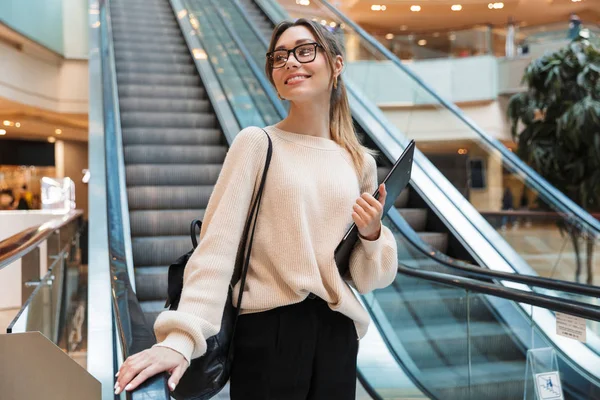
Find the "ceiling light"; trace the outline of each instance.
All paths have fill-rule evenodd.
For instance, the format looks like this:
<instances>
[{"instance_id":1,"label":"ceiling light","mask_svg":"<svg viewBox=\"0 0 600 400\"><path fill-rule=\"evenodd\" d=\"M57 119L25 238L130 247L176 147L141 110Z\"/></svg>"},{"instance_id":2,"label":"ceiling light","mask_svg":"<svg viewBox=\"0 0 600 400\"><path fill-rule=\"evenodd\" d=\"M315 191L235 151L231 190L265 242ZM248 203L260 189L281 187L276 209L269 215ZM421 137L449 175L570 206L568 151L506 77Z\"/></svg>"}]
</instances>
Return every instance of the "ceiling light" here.
<instances>
[{"instance_id":1,"label":"ceiling light","mask_svg":"<svg viewBox=\"0 0 600 400\"><path fill-rule=\"evenodd\" d=\"M322 21L321 19L321 24L324 25L328 24L327 23L327 21L323 19Z\"/></svg>"},{"instance_id":2,"label":"ceiling light","mask_svg":"<svg viewBox=\"0 0 600 400\"><path fill-rule=\"evenodd\" d=\"M333 21L329 23L330 27L335 28L337 24Z\"/></svg>"},{"instance_id":3,"label":"ceiling light","mask_svg":"<svg viewBox=\"0 0 600 400\"><path fill-rule=\"evenodd\" d=\"M462 149L458 149L458 154L464 155L467 154L468 150L464 148L460 148Z\"/></svg>"},{"instance_id":4,"label":"ceiling light","mask_svg":"<svg viewBox=\"0 0 600 400\"><path fill-rule=\"evenodd\" d=\"M458 4L456 5L452 5L451 8L452 11L461 11L462 9L462 5Z\"/></svg>"},{"instance_id":5,"label":"ceiling light","mask_svg":"<svg viewBox=\"0 0 600 400\"><path fill-rule=\"evenodd\" d=\"M22 127L21 126L20 122L16 122L15 126L18 128Z\"/></svg>"},{"instance_id":6,"label":"ceiling light","mask_svg":"<svg viewBox=\"0 0 600 400\"><path fill-rule=\"evenodd\" d=\"M56 142L56 138L54 137L48 137L48 139L47 139L49 143L54 143Z\"/></svg>"},{"instance_id":7,"label":"ceiling light","mask_svg":"<svg viewBox=\"0 0 600 400\"><path fill-rule=\"evenodd\" d=\"M4 120L3 123L4 126L11 126L12 124L12 122L8 120Z\"/></svg>"},{"instance_id":8,"label":"ceiling light","mask_svg":"<svg viewBox=\"0 0 600 400\"><path fill-rule=\"evenodd\" d=\"M488 6L489 9L500 9L504 8L504 3L502 2L498 2L494 3L489 3Z\"/></svg>"},{"instance_id":9,"label":"ceiling light","mask_svg":"<svg viewBox=\"0 0 600 400\"><path fill-rule=\"evenodd\" d=\"M310 1L308 0L296 0L296 4L303 5L301 6L306 6L310 5Z\"/></svg>"},{"instance_id":10,"label":"ceiling light","mask_svg":"<svg viewBox=\"0 0 600 400\"><path fill-rule=\"evenodd\" d=\"M0 129L0 135L6 135L7 131L3 129Z\"/></svg>"},{"instance_id":11,"label":"ceiling light","mask_svg":"<svg viewBox=\"0 0 600 400\"><path fill-rule=\"evenodd\" d=\"M425 46L427 44L427 40L423 39L422 39L418 41L418 45L423 46Z\"/></svg>"},{"instance_id":12,"label":"ceiling light","mask_svg":"<svg viewBox=\"0 0 600 400\"><path fill-rule=\"evenodd\" d=\"M371 10L374 11L385 11L387 7L384 5L379 5L375 4L371 6Z\"/></svg>"},{"instance_id":13,"label":"ceiling light","mask_svg":"<svg viewBox=\"0 0 600 400\"><path fill-rule=\"evenodd\" d=\"M399 28L403 31L405 31L409 28L408 27L407 25L403 25Z\"/></svg>"},{"instance_id":14,"label":"ceiling light","mask_svg":"<svg viewBox=\"0 0 600 400\"><path fill-rule=\"evenodd\" d=\"M56 129L55 132L55 134L60 135L62 132L62 130L60 129Z\"/></svg>"},{"instance_id":15,"label":"ceiling light","mask_svg":"<svg viewBox=\"0 0 600 400\"><path fill-rule=\"evenodd\" d=\"M570 0L573 2L579 2L582 0Z\"/></svg>"},{"instance_id":16,"label":"ceiling light","mask_svg":"<svg viewBox=\"0 0 600 400\"><path fill-rule=\"evenodd\" d=\"M387 33L389 34L386 34L385 38L389 40L393 39L394 35L391 33Z\"/></svg>"},{"instance_id":17,"label":"ceiling light","mask_svg":"<svg viewBox=\"0 0 600 400\"><path fill-rule=\"evenodd\" d=\"M410 8L411 11L413 12L417 12L421 11L421 6L417 5L412 5Z\"/></svg>"}]
</instances>

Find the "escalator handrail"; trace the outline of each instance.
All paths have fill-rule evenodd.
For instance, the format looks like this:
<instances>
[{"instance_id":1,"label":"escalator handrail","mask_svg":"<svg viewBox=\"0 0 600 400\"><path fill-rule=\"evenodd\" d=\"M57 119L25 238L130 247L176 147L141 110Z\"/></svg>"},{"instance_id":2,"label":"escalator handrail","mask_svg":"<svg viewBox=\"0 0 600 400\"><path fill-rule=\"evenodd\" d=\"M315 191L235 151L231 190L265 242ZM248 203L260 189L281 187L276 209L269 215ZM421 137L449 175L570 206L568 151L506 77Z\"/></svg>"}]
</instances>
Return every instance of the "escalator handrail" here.
<instances>
[{"instance_id":1,"label":"escalator handrail","mask_svg":"<svg viewBox=\"0 0 600 400\"><path fill-rule=\"evenodd\" d=\"M423 242L418 235L402 218L399 212L392 208L387 215L399 230L400 234L415 248L426 257L431 258L445 266L465 273L466 274L486 279L498 279L550 290L557 290L563 292L596 297L600 297L600 287L555 279L490 270L475 266L448 256Z\"/></svg>"},{"instance_id":2,"label":"escalator handrail","mask_svg":"<svg viewBox=\"0 0 600 400\"><path fill-rule=\"evenodd\" d=\"M426 280L475 292L489 295L554 311L563 313L582 318L600 322L600 307L593 306L588 304L574 301L566 301L551 296L509 288L497 284L487 283L472 279L438 272L419 270L400 264L398 267L398 273Z\"/></svg>"},{"instance_id":3,"label":"escalator handrail","mask_svg":"<svg viewBox=\"0 0 600 400\"><path fill-rule=\"evenodd\" d=\"M80 210L72 210L63 215L57 215L58 218L48 221L40 225L28 228L1 241L0 242L0 270L18 260L36 248L44 241L48 239L52 233L66 226L75 220L80 219L80 224L84 212Z\"/></svg>"},{"instance_id":4,"label":"escalator handrail","mask_svg":"<svg viewBox=\"0 0 600 400\"><path fill-rule=\"evenodd\" d=\"M574 215L586 226L588 231L596 236L600 236L600 223L582 208L549 183L496 139L491 137L483 131L472 121L454 104L442 98L425 82L408 68L390 51L358 25L325 0L318 0L338 18L354 30L366 41L397 67L399 68L442 105L479 135L483 141L501 153L504 161L515 171L522 173L524 179L540 193L544 194L548 200L553 200L556 205Z\"/></svg>"},{"instance_id":5,"label":"escalator handrail","mask_svg":"<svg viewBox=\"0 0 600 400\"><path fill-rule=\"evenodd\" d=\"M281 118L285 117L287 113L270 82L265 78L263 70L258 67L251 54L239 36L231 26L229 22L223 14L223 10L215 4L215 0L209 0L211 4L216 11L224 27L242 54L245 61L248 65L256 78L259 82L265 93ZM247 25L254 27L251 23ZM237 2L233 2L237 7Z\"/></svg>"},{"instance_id":6,"label":"escalator handrail","mask_svg":"<svg viewBox=\"0 0 600 400\"><path fill-rule=\"evenodd\" d=\"M108 251L115 332L119 339L121 353L124 359L133 354L151 347L156 341L152 330L146 324L144 315L131 283L127 263L128 254L123 221L129 217L124 214L123 202L127 192L124 186L123 167L120 163L124 160L118 155L123 146L118 134L120 123L118 119L118 90L116 86L116 76L109 0L100 0L100 25L102 77L103 87L103 106L105 134L107 207L108 223ZM166 374L162 373L148 379L144 384L132 391L128 391L126 395L128 399L149 398L160 400L170 400Z\"/></svg>"}]
</instances>

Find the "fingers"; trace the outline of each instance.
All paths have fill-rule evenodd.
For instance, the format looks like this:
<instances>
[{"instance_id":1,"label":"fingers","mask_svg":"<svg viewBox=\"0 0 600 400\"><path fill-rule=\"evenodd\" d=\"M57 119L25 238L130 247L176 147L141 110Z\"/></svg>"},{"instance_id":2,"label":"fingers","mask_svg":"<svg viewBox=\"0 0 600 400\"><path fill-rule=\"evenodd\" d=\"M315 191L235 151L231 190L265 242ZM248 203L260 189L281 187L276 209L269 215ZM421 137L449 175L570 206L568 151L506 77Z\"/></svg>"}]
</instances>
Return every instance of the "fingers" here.
<instances>
[{"instance_id":1,"label":"fingers","mask_svg":"<svg viewBox=\"0 0 600 400\"><path fill-rule=\"evenodd\" d=\"M357 199L356 204L357 205L365 211L370 217L374 217L377 215L378 211L372 204L368 203L363 197Z\"/></svg>"},{"instance_id":2,"label":"fingers","mask_svg":"<svg viewBox=\"0 0 600 400\"><path fill-rule=\"evenodd\" d=\"M149 378L164 370L159 364L152 364L146 368L139 373L129 384L125 386L124 390L129 391L133 390Z\"/></svg>"},{"instance_id":3,"label":"fingers","mask_svg":"<svg viewBox=\"0 0 600 400\"><path fill-rule=\"evenodd\" d=\"M376 210L376 212L380 212L384 208L383 207L379 200L378 200L370 194L368 193L363 193L359 199L361 199L365 201L369 206ZM357 202L359 201L358 199Z\"/></svg>"},{"instance_id":4,"label":"fingers","mask_svg":"<svg viewBox=\"0 0 600 400\"><path fill-rule=\"evenodd\" d=\"M169 378L168 385L172 392L175 389L184 373L187 368L187 364L184 365L180 365L173 370L171 374L171 377Z\"/></svg>"},{"instance_id":5,"label":"fingers","mask_svg":"<svg viewBox=\"0 0 600 400\"><path fill-rule=\"evenodd\" d=\"M354 212L353 211L352 216L354 222L359 229L362 229L367 226L367 223L360 217L358 213Z\"/></svg>"},{"instance_id":6,"label":"fingers","mask_svg":"<svg viewBox=\"0 0 600 400\"><path fill-rule=\"evenodd\" d=\"M119 394L123 390L130 390L129 384L139 373L147 368L150 364L150 360L145 357L129 357L124 363L121 368L119 372L119 377L115 386L115 394Z\"/></svg>"},{"instance_id":7,"label":"fingers","mask_svg":"<svg viewBox=\"0 0 600 400\"><path fill-rule=\"evenodd\" d=\"M378 200L382 207L386 205L385 204L387 196L387 192L386 185L382 183L381 185L380 183L379 189L380 195Z\"/></svg>"},{"instance_id":8,"label":"fingers","mask_svg":"<svg viewBox=\"0 0 600 400\"><path fill-rule=\"evenodd\" d=\"M365 225L369 225L368 224L372 218L362 207L356 204L352 207L354 212L359 217L361 222ZM360 228L359 224L356 225Z\"/></svg>"}]
</instances>

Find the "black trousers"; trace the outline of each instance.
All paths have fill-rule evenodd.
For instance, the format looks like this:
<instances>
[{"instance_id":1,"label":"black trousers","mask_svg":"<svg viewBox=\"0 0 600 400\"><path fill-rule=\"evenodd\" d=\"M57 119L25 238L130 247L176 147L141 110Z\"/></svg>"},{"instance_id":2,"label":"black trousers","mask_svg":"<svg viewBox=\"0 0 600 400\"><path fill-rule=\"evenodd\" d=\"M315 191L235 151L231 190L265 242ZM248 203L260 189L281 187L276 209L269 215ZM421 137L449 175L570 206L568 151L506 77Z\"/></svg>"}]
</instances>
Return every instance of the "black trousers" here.
<instances>
[{"instance_id":1,"label":"black trousers","mask_svg":"<svg viewBox=\"0 0 600 400\"><path fill-rule=\"evenodd\" d=\"M239 317L234 340L234 358L230 380L230 395L232 400L355 400L356 386L356 367L358 347L358 339L353 321L342 314L331 310L325 301L317 298L305 300L301 303L278 308L265 312L243 315Z\"/></svg>"}]
</instances>

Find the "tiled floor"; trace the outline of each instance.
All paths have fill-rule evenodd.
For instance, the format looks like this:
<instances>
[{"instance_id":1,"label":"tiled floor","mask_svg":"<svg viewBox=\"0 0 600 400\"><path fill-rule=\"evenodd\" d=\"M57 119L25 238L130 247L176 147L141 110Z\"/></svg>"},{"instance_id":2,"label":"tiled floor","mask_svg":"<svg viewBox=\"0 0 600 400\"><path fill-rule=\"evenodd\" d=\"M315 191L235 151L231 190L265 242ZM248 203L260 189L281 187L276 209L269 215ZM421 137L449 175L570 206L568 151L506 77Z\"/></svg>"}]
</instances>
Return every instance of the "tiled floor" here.
<instances>
[{"instance_id":1,"label":"tiled floor","mask_svg":"<svg viewBox=\"0 0 600 400\"><path fill-rule=\"evenodd\" d=\"M547 225L539 226L520 226L514 229L510 228L498 231L505 239L537 273L541 276L570 281L574 282L577 268L576 255L571 238L567 234L562 234L555 225ZM600 243L596 242L594 250L592 266L593 280L593 285L600 285ZM586 266L587 256L587 243L583 240L579 241L581 265L580 281L586 284L587 276Z\"/></svg>"},{"instance_id":2,"label":"tiled floor","mask_svg":"<svg viewBox=\"0 0 600 400\"><path fill-rule=\"evenodd\" d=\"M20 310L18 309L3 309L5 310L0 310L0 333L6 333L6 329L10 323L14 318L18 312Z\"/></svg>"}]
</instances>

